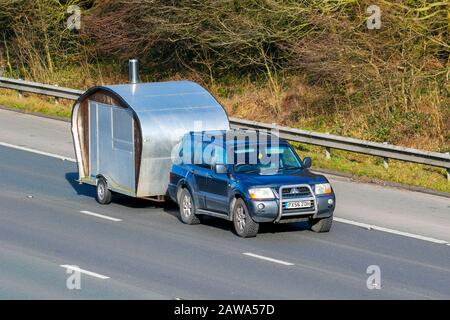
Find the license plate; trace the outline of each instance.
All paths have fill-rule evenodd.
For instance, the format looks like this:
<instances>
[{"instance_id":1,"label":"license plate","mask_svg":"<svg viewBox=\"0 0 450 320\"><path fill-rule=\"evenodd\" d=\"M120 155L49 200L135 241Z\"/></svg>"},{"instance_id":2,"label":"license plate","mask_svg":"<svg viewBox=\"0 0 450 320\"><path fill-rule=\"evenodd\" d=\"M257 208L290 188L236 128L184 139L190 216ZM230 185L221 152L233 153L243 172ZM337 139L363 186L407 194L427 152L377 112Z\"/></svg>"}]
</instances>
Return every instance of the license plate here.
<instances>
[{"instance_id":1,"label":"license plate","mask_svg":"<svg viewBox=\"0 0 450 320\"><path fill-rule=\"evenodd\" d=\"M310 207L311 205L311 201L294 201L292 202L288 202L285 204L285 208L288 209L294 209Z\"/></svg>"}]
</instances>

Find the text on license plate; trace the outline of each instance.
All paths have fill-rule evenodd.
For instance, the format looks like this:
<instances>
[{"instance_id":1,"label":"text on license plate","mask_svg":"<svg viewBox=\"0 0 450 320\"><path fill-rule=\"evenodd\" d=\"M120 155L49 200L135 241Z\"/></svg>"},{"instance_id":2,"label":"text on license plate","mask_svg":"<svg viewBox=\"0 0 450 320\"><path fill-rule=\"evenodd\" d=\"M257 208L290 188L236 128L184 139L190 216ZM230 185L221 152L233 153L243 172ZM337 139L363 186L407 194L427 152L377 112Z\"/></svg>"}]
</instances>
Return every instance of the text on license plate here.
<instances>
[{"instance_id":1,"label":"text on license plate","mask_svg":"<svg viewBox=\"0 0 450 320\"><path fill-rule=\"evenodd\" d=\"M302 208L311 207L311 201L294 201L292 202L286 202L284 206L286 210L287 209L293 209Z\"/></svg>"}]
</instances>

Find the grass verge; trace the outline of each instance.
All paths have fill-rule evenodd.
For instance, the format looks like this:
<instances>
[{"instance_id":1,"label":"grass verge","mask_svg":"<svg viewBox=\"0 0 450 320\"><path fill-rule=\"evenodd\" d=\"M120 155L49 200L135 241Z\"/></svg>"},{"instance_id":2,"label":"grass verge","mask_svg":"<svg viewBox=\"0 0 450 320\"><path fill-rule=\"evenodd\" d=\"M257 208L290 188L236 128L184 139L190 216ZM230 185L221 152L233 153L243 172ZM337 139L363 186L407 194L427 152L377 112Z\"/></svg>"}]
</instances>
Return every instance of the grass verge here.
<instances>
[{"instance_id":1,"label":"grass verge","mask_svg":"<svg viewBox=\"0 0 450 320\"><path fill-rule=\"evenodd\" d=\"M17 92L12 90L0 89L0 105L30 113L39 113L50 116L56 117L69 118L71 114L73 102L62 99L58 101L52 97L39 97L35 95L24 93L23 97L20 97Z\"/></svg>"}]
</instances>

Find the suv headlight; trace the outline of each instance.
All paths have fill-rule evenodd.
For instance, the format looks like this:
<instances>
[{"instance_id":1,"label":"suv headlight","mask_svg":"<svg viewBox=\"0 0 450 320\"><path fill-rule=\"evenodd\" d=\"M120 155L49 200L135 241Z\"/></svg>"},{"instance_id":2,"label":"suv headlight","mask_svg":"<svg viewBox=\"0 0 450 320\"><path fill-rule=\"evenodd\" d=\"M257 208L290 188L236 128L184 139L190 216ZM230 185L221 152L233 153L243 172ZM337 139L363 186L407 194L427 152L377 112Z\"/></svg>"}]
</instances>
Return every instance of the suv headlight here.
<instances>
[{"instance_id":1,"label":"suv headlight","mask_svg":"<svg viewBox=\"0 0 450 320\"><path fill-rule=\"evenodd\" d=\"M253 199L274 199L275 197L273 192L271 188L253 188L249 189L250 198Z\"/></svg>"},{"instance_id":2,"label":"suv headlight","mask_svg":"<svg viewBox=\"0 0 450 320\"><path fill-rule=\"evenodd\" d=\"M332 192L331 187L332 186L328 183L323 183L325 184L316 184L315 187L315 193L316 195L325 194L330 194Z\"/></svg>"}]
</instances>

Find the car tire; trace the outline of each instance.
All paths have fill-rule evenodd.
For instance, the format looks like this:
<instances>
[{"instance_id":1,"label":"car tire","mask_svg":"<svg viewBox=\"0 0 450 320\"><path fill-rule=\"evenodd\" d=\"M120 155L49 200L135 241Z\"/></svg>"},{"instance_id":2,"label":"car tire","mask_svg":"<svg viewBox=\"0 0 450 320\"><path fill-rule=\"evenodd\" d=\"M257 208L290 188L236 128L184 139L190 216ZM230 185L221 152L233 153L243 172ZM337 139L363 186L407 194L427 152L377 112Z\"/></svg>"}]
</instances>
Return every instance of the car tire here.
<instances>
[{"instance_id":1,"label":"car tire","mask_svg":"<svg viewBox=\"0 0 450 320\"><path fill-rule=\"evenodd\" d=\"M182 222L189 225L199 224L200 223L200 219L199 218L195 213L196 212L194 202L192 197L191 194L187 188L183 188L179 193L180 194L178 204L179 202L179 217Z\"/></svg>"},{"instance_id":2,"label":"car tire","mask_svg":"<svg viewBox=\"0 0 450 320\"><path fill-rule=\"evenodd\" d=\"M259 228L259 223L254 222L249 214L247 207L245 203L242 199L237 199L233 207L233 214L232 214L235 231L238 236L245 238L255 237L257 235Z\"/></svg>"},{"instance_id":3,"label":"car tire","mask_svg":"<svg viewBox=\"0 0 450 320\"><path fill-rule=\"evenodd\" d=\"M333 216L330 217L317 219L311 218L309 220L310 229L313 231L318 233L329 232L332 226L333 218Z\"/></svg>"},{"instance_id":4,"label":"car tire","mask_svg":"<svg viewBox=\"0 0 450 320\"><path fill-rule=\"evenodd\" d=\"M106 205L111 203L112 199L112 194L110 190L108 188L106 180L104 178L100 178L97 182L96 197L97 202L103 205Z\"/></svg>"}]
</instances>

